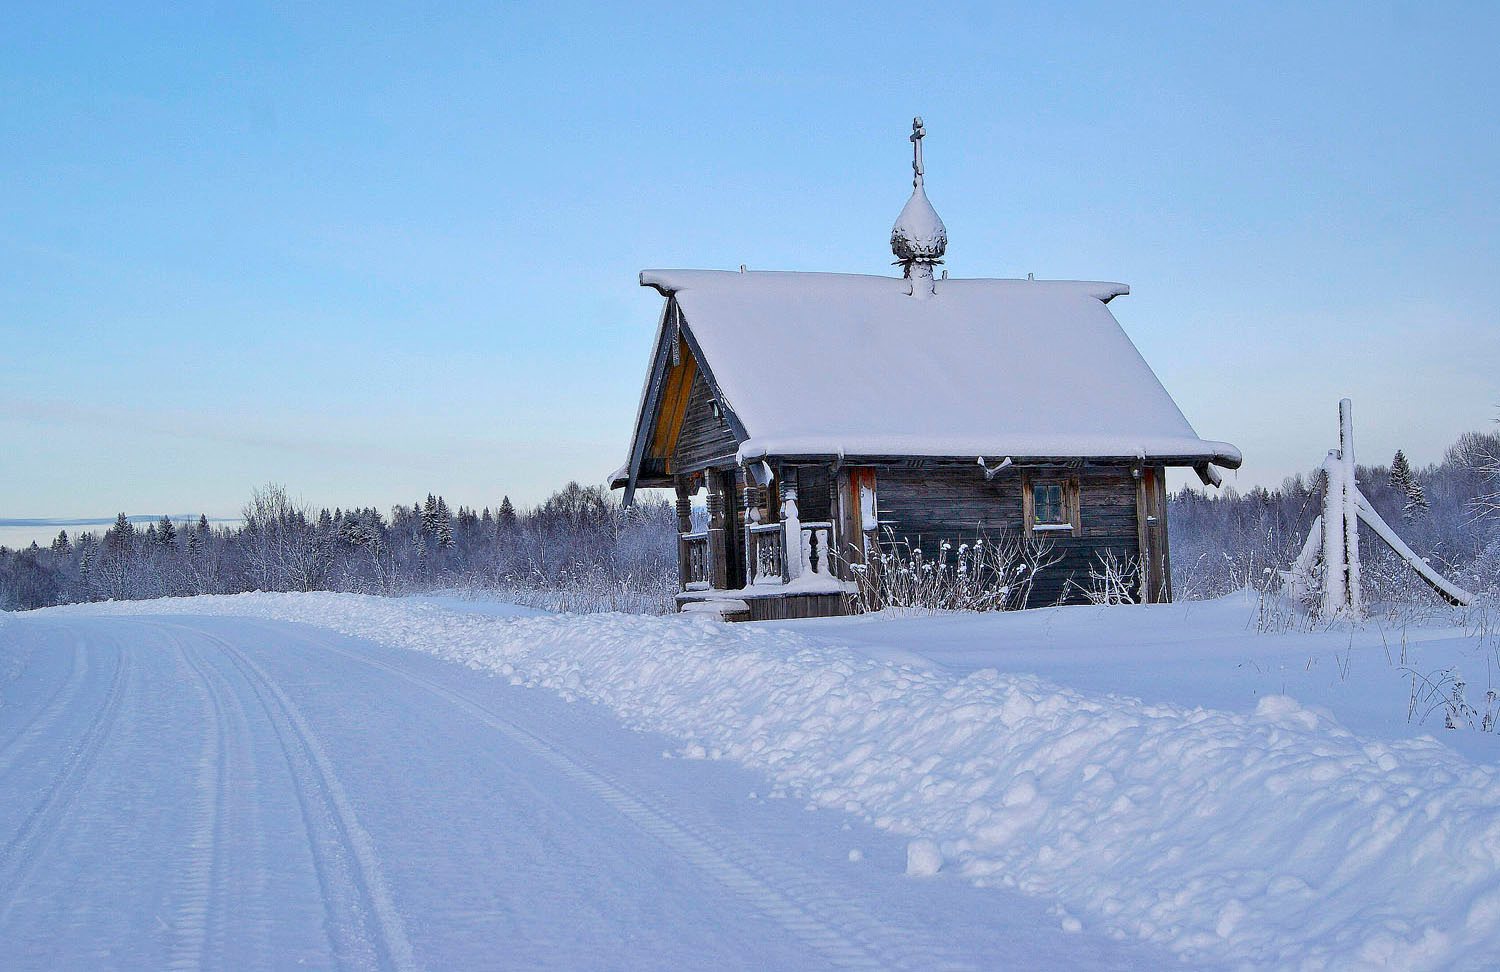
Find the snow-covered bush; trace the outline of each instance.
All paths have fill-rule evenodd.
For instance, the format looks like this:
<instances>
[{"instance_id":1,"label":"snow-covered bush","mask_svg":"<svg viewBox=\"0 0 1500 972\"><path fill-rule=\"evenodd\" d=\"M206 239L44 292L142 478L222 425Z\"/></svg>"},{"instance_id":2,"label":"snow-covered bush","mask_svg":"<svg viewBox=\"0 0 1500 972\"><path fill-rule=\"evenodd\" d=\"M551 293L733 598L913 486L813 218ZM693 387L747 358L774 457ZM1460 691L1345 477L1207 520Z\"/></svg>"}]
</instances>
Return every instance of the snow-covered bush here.
<instances>
[{"instance_id":1,"label":"snow-covered bush","mask_svg":"<svg viewBox=\"0 0 1500 972\"><path fill-rule=\"evenodd\" d=\"M1025 539L1006 534L992 540L981 536L973 541L936 541L933 554L889 532L864 563L850 565L857 582L856 607L862 611L876 611L891 608L935 611L948 610L988 611L1026 608L1036 575L1059 561L1050 542Z\"/></svg>"},{"instance_id":2,"label":"snow-covered bush","mask_svg":"<svg viewBox=\"0 0 1500 972\"><path fill-rule=\"evenodd\" d=\"M1135 604L1140 602L1142 578L1139 559L1131 558L1121 561L1112 550L1107 550L1090 569L1087 584L1081 584L1070 578L1068 582L1069 587L1077 591L1092 604L1101 605Z\"/></svg>"}]
</instances>

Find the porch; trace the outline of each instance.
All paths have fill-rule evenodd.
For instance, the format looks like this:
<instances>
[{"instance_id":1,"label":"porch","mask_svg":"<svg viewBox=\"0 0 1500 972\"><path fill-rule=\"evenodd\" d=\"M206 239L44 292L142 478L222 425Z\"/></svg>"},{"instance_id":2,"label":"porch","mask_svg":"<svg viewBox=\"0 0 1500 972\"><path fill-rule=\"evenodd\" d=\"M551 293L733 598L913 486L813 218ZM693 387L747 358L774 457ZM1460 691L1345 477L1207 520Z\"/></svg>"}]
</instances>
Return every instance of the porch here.
<instances>
[{"instance_id":1,"label":"porch","mask_svg":"<svg viewBox=\"0 0 1500 972\"><path fill-rule=\"evenodd\" d=\"M691 511L692 480L678 486L680 592L676 599L680 612L713 614L728 620L759 620L842 615L848 613L847 596L856 590L854 583L841 578L836 523L827 519L803 521L799 516L797 484L768 476L764 485L747 484L742 470L709 471L698 483L707 486L707 525L693 530Z\"/></svg>"}]
</instances>

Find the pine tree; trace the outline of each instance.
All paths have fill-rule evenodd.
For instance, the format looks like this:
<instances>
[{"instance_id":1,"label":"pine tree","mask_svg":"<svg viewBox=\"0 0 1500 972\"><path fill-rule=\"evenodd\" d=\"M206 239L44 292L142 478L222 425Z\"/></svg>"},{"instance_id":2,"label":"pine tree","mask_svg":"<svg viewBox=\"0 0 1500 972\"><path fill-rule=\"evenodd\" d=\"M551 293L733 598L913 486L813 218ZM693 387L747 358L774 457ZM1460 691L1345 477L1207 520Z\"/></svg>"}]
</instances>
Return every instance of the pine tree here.
<instances>
[{"instance_id":1,"label":"pine tree","mask_svg":"<svg viewBox=\"0 0 1500 972\"><path fill-rule=\"evenodd\" d=\"M434 517L435 533L439 547L444 548L451 548L454 544L451 523L452 519L451 512L443 499L440 495L437 499Z\"/></svg>"},{"instance_id":2,"label":"pine tree","mask_svg":"<svg viewBox=\"0 0 1500 972\"><path fill-rule=\"evenodd\" d=\"M51 544L51 550L57 554L67 554L70 550L70 542L66 530L60 530L58 535Z\"/></svg>"}]
</instances>

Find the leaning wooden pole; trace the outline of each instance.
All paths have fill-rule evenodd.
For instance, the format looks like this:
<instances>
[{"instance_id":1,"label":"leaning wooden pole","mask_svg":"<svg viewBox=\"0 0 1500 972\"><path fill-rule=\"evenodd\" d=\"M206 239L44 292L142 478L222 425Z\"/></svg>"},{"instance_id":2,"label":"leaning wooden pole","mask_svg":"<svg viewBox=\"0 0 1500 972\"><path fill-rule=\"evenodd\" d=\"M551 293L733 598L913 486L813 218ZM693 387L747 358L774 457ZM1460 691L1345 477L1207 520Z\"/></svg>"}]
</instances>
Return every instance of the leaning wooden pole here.
<instances>
[{"instance_id":1,"label":"leaning wooden pole","mask_svg":"<svg viewBox=\"0 0 1500 972\"><path fill-rule=\"evenodd\" d=\"M1430 567L1427 562L1410 549L1389 526L1362 494L1357 494L1357 513L1388 546L1417 573L1419 577L1450 603L1456 606L1466 606L1474 602L1475 595L1449 581Z\"/></svg>"},{"instance_id":2,"label":"leaning wooden pole","mask_svg":"<svg viewBox=\"0 0 1500 972\"><path fill-rule=\"evenodd\" d=\"M1447 580L1413 552L1385 522L1358 488L1353 438L1351 401L1343 398L1339 405L1340 438L1338 450L1330 450L1322 466L1325 484L1323 511L1314 521L1298 559L1284 575L1288 593L1296 602L1310 605L1316 600L1322 617L1360 619L1364 612L1359 544L1359 520L1363 520L1390 548L1436 591L1453 605L1465 606L1474 602L1474 595ZM1314 562L1322 554L1321 597L1316 599Z\"/></svg>"}]
</instances>

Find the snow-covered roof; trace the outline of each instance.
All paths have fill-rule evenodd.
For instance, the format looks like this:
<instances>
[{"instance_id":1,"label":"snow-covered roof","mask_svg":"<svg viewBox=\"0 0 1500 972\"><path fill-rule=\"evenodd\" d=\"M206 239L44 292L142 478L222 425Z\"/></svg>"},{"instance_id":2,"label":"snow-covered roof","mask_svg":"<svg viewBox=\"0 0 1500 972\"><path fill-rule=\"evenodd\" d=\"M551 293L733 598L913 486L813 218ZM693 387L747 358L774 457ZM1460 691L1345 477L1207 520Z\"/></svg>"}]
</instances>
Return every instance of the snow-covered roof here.
<instances>
[{"instance_id":1,"label":"snow-covered roof","mask_svg":"<svg viewBox=\"0 0 1500 972\"><path fill-rule=\"evenodd\" d=\"M936 280L935 293L923 300L910 297L910 281L894 277L828 273L647 270L640 282L676 299L686 328L724 401L750 437L740 446L740 457L821 455L959 457L1063 457L1160 459L1238 467L1242 455L1229 443L1200 439L1105 304L1130 288L1112 282L963 279Z\"/></svg>"}]
</instances>

